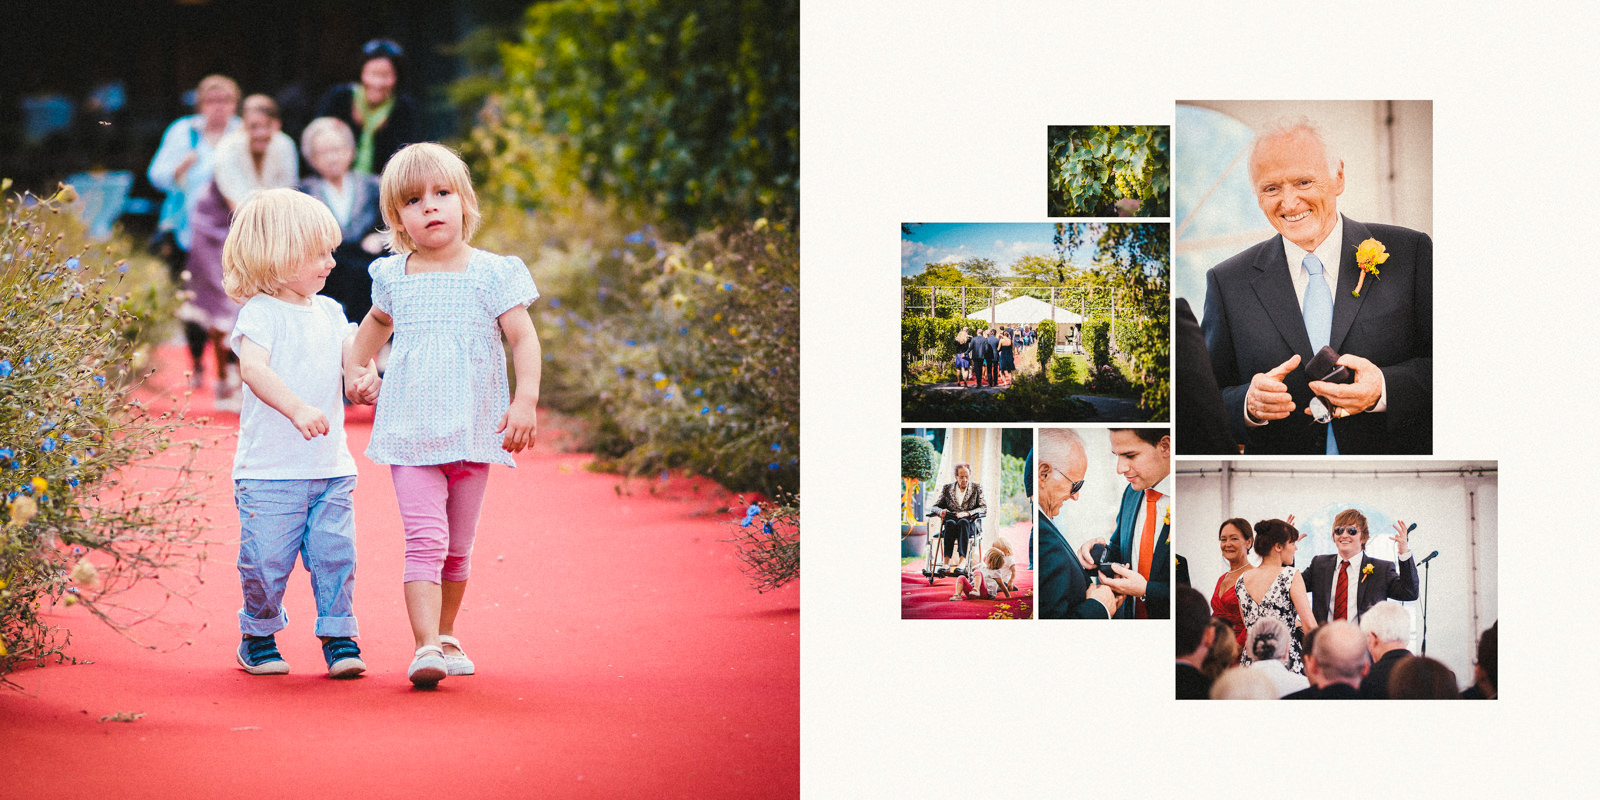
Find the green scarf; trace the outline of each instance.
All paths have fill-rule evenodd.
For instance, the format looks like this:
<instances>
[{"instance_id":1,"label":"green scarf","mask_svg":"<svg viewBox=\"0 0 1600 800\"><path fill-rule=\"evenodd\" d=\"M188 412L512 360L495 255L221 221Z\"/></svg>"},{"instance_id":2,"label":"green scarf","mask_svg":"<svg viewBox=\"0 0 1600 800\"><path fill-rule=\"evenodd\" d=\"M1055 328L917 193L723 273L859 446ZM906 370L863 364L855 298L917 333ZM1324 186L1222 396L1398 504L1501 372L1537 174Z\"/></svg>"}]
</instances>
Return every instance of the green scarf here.
<instances>
[{"instance_id":1,"label":"green scarf","mask_svg":"<svg viewBox=\"0 0 1600 800\"><path fill-rule=\"evenodd\" d=\"M369 107L365 98L365 92L360 84L354 84L352 92L356 117L362 120L362 128L358 140L353 170L369 174L377 174L373 168L374 154L374 138L376 133L386 122L395 104L394 92L382 103L375 107Z\"/></svg>"}]
</instances>

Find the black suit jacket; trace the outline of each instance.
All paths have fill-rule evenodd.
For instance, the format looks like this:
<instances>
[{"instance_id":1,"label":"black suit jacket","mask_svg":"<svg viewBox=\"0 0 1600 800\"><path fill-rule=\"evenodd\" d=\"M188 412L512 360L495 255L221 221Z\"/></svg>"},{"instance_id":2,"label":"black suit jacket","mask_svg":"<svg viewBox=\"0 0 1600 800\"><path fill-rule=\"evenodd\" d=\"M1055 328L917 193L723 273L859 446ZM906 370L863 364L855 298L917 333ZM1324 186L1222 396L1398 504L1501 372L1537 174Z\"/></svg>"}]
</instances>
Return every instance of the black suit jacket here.
<instances>
[{"instance_id":1,"label":"black suit jacket","mask_svg":"<svg viewBox=\"0 0 1600 800\"><path fill-rule=\"evenodd\" d=\"M1340 268L1334 300L1330 346L1339 353L1365 357L1382 370L1389 400L1384 413L1363 413L1332 421L1341 454L1432 454L1432 244L1426 234L1395 226L1360 223L1345 217ZM1312 398L1304 368L1313 356L1279 234L1226 260L1208 272L1203 327L1214 373L1236 441L1246 443L1246 453L1283 454L1323 454L1325 446L1324 428L1303 411ZM1302 361L1285 381L1297 407L1289 417L1258 427L1246 426L1243 401L1253 375L1271 370L1297 353ZM1360 272L1354 256L1359 243L1370 237L1382 243L1389 254L1377 277L1367 276L1359 298L1352 296Z\"/></svg>"},{"instance_id":2,"label":"black suit jacket","mask_svg":"<svg viewBox=\"0 0 1600 800\"><path fill-rule=\"evenodd\" d=\"M998 361L998 337L975 336L972 341L973 356L975 361L986 362L993 362Z\"/></svg>"},{"instance_id":3,"label":"black suit jacket","mask_svg":"<svg viewBox=\"0 0 1600 800\"><path fill-rule=\"evenodd\" d=\"M1398 661L1413 654L1403 648L1385 653L1379 660L1371 664L1368 672L1361 682L1360 692L1362 699L1388 699L1387 685L1390 674Z\"/></svg>"},{"instance_id":4,"label":"black suit jacket","mask_svg":"<svg viewBox=\"0 0 1600 800\"><path fill-rule=\"evenodd\" d=\"M1361 692L1356 688L1344 683L1333 683L1323 688L1312 687L1286 695L1283 699L1288 700L1352 700L1361 698Z\"/></svg>"},{"instance_id":5,"label":"black suit jacket","mask_svg":"<svg viewBox=\"0 0 1600 800\"><path fill-rule=\"evenodd\" d=\"M1239 452L1214 374L1203 333L1186 298L1177 298L1175 307L1177 370L1175 392L1176 396L1177 434L1175 444L1181 454L1235 455Z\"/></svg>"},{"instance_id":6,"label":"black suit jacket","mask_svg":"<svg viewBox=\"0 0 1600 800\"><path fill-rule=\"evenodd\" d=\"M1397 569L1396 563L1370 557L1363 552L1356 577L1357 619L1374 605L1387 599L1410 601L1419 598L1419 583L1415 557L1401 560ZM1307 590L1311 594L1313 615L1320 625L1330 619L1330 611L1335 591L1335 578L1339 561L1338 554L1323 554L1315 557L1303 574ZM1363 578L1367 565L1374 567L1372 573Z\"/></svg>"},{"instance_id":7,"label":"black suit jacket","mask_svg":"<svg viewBox=\"0 0 1600 800\"><path fill-rule=\"evenodd\" d=\"M1185 662L1179 661L1176 666L1176 699L1209 699L1209 692L1212 682L1200 670Z\"/></svg>"},{"instance_id":8,"label":"black suit jacket","mask_svg":"<svg viewBox=\"0 0 1600 800\"><path fill-rule=\"evenodd\" d=\"M1109 616L1107 608L1096 600L1087 599L1088 580L1074 552L1051 519L1041 510L1039 514L1039 613L1041 619L1057 619L1074 618L1105 619Z\"/></svg>"}]
</instances>

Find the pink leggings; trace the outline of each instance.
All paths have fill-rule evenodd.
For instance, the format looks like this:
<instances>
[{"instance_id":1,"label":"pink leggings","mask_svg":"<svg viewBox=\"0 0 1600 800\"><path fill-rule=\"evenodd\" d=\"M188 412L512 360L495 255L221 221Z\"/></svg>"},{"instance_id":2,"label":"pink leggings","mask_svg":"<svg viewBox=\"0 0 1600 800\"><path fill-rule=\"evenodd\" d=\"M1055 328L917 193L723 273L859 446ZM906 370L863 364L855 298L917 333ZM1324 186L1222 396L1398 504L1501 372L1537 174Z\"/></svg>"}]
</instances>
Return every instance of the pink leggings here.
<instances>
[{"instance_id":1,"label":"pink leggings","mask_svg":"<svg viewBox=\"0 0 1600 800\"><path fill-rule=\"evenodd\" d=\"M486 487L489 464L460 461L446 464L425 466L390 466L406 537L404 581L465 581L469 576L471 553Z\"/></svg>"}]
</instances>

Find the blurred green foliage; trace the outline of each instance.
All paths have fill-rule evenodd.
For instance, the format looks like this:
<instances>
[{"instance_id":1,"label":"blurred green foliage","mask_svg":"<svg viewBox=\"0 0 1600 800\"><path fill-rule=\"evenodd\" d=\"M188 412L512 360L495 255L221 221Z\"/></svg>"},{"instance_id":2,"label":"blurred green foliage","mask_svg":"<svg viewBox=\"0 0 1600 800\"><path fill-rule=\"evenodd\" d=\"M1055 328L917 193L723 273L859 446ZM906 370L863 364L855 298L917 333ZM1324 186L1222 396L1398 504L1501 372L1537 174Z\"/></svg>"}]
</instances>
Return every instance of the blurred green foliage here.
<instances>
[{"instance_id":1,"label":"blurred green foliage","mask_svg":"<svg viewBox=\"0 0 1600 800\"><path fill-rule=\"evenodd\" d=\"M455 100L462 104L481 96L489 97L472 148L491 163L504 200L542 209L569 193L574 180L602 198L615 199L631 211L677 226L672 235L732 220L789 217L797 213L799 186L799 0L705 0L685 5L657 0L562 0L529 5L515 41L500 44L498 80L473 79L458 85Z\"/></svg>"}]
</instances>

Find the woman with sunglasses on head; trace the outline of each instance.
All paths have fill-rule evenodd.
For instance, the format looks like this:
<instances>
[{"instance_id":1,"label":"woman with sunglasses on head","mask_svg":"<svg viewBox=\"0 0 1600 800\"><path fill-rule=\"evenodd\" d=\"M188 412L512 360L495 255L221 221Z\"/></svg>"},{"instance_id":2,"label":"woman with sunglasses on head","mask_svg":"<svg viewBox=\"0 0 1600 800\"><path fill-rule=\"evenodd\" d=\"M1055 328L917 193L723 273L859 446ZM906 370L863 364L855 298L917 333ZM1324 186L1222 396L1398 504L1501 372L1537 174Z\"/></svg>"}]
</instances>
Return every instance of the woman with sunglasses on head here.
<instances>
[{"instance_id":1,"label":"woman with sunglasses on head","mask_svg":"<svg viewBox=\"0 0 1600 800\"><path fill-rule=\"evenodd\" d=\"M349 125L355 137L356 149L352 170L358 173L379 174L391 155L405 146L419 140L420 134L416 103L410 96L395 90L404 53L398 43L385 39L374 39L363 46L360 82L337 85L323 97L314 116L337 118Z\"/></svg>"}]
</instances>

